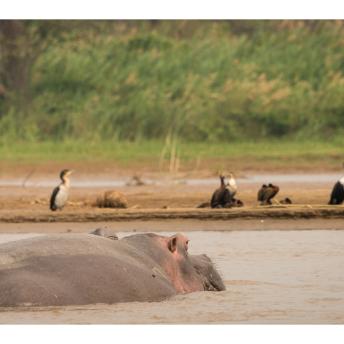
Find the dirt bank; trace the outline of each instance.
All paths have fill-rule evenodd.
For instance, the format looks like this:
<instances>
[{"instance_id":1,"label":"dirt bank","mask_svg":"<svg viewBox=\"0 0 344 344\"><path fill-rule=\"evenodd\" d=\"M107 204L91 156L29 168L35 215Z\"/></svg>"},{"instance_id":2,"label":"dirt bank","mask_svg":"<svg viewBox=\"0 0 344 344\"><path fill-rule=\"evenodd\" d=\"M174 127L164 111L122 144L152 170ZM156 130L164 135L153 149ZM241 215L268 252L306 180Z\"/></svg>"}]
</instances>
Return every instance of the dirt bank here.
<instances>
[{"instance_id":1,"label":"dirt bank","mask_svg":"<svg viewBox=\"0 0 344 344\"><path fill-rule=\"evenodd\" d=\"M57 213L45 212L28 212L22 211L20 214L15 211L1 214L0 221L12 223L31 222L104 222L110 221L165 220L177 219L220 220L245 219L318 219L320 218L325 219L329 218L340 219L344 219L344 207L308 206L271 206L269 207L250 207L227 209L197 209L191 208L164 210L166 209L146 209L136 210L128 209L124 210L96 209L92 211L87 210L67 211Z\"/></svg>"},{"instance_id":2,"label":"dirt bank","mask_svg":"<svg viewBox=\"0 0 344 344\"><path fill-rule=\"evenodd\" d=\"M237 197L243 201L245 206L241 208L223 209L198 209L197 205L210 199L213 192L218 186L216 175L210 178L178 175L143 173L140 177L146 185L140 186L130 186L126 185L135 171L129 169L125 177L122 172L116 174L113 170L104 171L100 174L91 169L77 172L72 177L72 186L68 205L60 212L50 212L49 207L49 197L54 186L58 184L58 176L52 175L50 170L44 170L36 173L25 175L21 168L14 170L12 175L4 173L0 181L0 222L82 222L187 219L216 220L251 219L263 219L270 218L277 219L344 218L344 206L328 206L329 195L335 181L340 177L340 173L306 174L296 171L292 174L247 172L244 176L240 171L237 177L238 188ZM282 205L277 205L261 207L256 203L257 192L262 183L275 182L280 186L280 192L276 197L277 201L287 197L292 198L293 204L288 206ZM107 190L116 190L122 192L127 199L129 208L121 210L111 209L100 209L93 206L96 198Z\"/></svg>"}]
</instances>

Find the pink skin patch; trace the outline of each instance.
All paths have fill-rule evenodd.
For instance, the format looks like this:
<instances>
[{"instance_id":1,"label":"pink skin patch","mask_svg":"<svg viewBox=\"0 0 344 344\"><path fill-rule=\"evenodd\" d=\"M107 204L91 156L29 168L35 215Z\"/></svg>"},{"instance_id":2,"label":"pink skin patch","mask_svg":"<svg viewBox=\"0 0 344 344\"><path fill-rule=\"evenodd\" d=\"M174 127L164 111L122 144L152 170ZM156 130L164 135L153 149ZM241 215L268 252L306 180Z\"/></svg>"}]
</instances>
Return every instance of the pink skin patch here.
<instances>
[{"instance_id":1,"label":"pink skin patch","mask_svg":"<svg viewBox=\"0 0 344 344\"><path fill-rule=\"evenodd\" d=\"M189 242L188 238L180 234L178 234L170 238L166 238L164 241L167 249L169 250L168 255L169 255L165 262L163 262L162 266L175 288L178 293L186 293L196 291L203 290L203 286L201 282L194 274L193 268L188 260L188 246ZM188 268L190 270L188 273Z\"/></svg>"}]
</instances>

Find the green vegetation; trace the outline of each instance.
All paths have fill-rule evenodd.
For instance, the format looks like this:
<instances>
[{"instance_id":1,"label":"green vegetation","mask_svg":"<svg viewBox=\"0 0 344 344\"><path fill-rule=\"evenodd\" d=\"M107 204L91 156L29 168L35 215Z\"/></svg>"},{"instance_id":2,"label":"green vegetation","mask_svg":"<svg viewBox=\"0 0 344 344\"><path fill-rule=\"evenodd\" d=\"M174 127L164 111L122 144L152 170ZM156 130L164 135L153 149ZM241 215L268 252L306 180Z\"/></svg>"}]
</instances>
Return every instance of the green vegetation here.
<instances>
[{"instance_id":1,"label":"green vegetation","mask_svg":"<svg viewBox=\"0 0 344 344\"><path fill-rule=\"evenodd\" d=\"M248 141L228 144L212 143L178 143L174 146L160 141L145 141L135 142L121 141L117 142L111 141L105 141L101 143L92 144L82 141L66 141L57 143L51 141L39 142L17 142L11 145L0 145L0 155L3 161L14 163L20 162L24 164L39 163L44 163L52 161L59 162L103 162L114 163L119 166L131 168L149 166L150 170L156 170L173 172L198 169L209 170L215 172L222 169L240 169L244 168L281 170L298 168L308 170L314 169L336 170L340 169L344 157L342 145L337 142L294 142L277 140L256 142Z\"/></svg>"},{"instance_id":2,"label":"green vegetation","mask_svg":"<svg viewBox=\"0 0 344 344\"><path fill-rule=\"evenodd\" d=\"M6 27L1 32L3 53L0 58L0 149L2 158L23 158L30 153L44 159L51 157L77 157L81 159L94 155L105 158L128 159L127 147L133 159L148 155L160 157L166 140L179 149L181 159L195 158L200 150L209 156L239 154L261 154L254 143L240 143L249 140L273 140L274 144L267 146L266 150L280 154L287 151L293 154L329 152L338 150L344 142L344 21L187 21L49 22L34 22L20 22L16 28L16 45L6 41L13 27ZM63 142L62 148L57 149L53 142ZM314 142L332 142L313 145Z\"/></svg>"}]
</instances>

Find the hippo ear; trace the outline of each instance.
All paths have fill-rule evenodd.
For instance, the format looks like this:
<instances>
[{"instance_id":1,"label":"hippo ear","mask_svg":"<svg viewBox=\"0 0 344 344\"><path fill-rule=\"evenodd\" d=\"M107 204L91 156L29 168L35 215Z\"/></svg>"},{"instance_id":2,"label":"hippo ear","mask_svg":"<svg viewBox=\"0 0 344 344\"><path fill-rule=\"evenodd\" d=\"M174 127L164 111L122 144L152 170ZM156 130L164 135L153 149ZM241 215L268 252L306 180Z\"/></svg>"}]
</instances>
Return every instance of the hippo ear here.
<instances>
[{"instance_id":1,"label":"hippo ear","mask_svg":"<svg viewBox=\"0 0 344 344\"><path fill-rule=\"evenodd\" d=\"M168 248L172 253L175 252L175 251L177 247L177 238L178 237L174 236L170 238L168 242Z\"/></svg>"}]
</instances>

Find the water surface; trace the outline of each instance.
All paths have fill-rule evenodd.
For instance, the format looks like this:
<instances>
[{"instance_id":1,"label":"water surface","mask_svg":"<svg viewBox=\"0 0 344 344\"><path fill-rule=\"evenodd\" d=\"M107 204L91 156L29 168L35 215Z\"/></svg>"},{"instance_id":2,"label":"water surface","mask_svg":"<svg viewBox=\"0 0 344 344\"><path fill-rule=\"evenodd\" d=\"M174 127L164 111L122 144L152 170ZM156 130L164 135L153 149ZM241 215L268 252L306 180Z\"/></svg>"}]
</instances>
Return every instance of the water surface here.
<instances>
[{"instance_id":1,"label":"water surface","mask_svg":"<svg viewBox=\"0 0 344 344\"><path fill-rule=\"evenodd\" d=\"M342 175L335 173L326 173L310 174L250 174L245 177L241 177L237 178L238 184L243 184L284 183L303 183L307 184L330 183L335 183ZM86 178L75 175L72 179L73 187L84 188L92 188L121 187L125 186L130 182L131 178L116 178L102 177L102 178L91 176ZM190 186L197 186L218 185L220 179L216 178L182 178L178 179L168 178L156 179L142 178L146 185L171 185L182 184ZM49 179L47 178L38 178L34 176L27 180L19 178L9 179L0 179L0 186L14 186L19 187L24 185L27 187L54 187L59 182L58 178Z\"/></svg>"},{"instance_id":2,"label":"water surface","mask_svg":"<svg viewBox=\"0 0 344 344\"><path fill-rule=\"evenodd\" d=\"M190 254L206 253L210 256L222 274L227 290L223 292L201 292L177 296L164 302L142 303L127 303L111 305L100 304L96 305L18 309L12 309L0 312L0 323L182 323L291 323L295 324L314 323L344 323L344 231L294 231L266 231L198 232L186 233L190 240ZM7 234L5 239L1 233L0 242L25 238L28 234L17 234L15 238ZM119 233L121 238L131 233Z\"/></svg>"}]
</instances>

